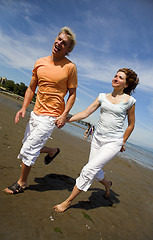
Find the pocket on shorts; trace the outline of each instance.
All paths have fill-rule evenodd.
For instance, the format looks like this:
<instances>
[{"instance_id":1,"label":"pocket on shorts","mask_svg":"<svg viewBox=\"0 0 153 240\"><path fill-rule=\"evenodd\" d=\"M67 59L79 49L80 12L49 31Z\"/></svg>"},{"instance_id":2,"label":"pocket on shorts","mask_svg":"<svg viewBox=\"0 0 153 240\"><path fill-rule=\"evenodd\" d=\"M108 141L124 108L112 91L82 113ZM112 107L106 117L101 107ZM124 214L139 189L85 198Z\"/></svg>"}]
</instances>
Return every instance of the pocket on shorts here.
<instances>
[{"instance_id":1,"label":"pocket on shorts","mask_svg":"<svg viewBox=\"0 0 153 240\"><path fill-rule=\"evenodd\" d=\"M49 128L50 127L44 127L44 123L43 126L40 126L40 125L35 129L30 137L31 145L32 148L43 147L43 146L46 142L51 134L51 132Z\"/></svg>"}]
</instances>

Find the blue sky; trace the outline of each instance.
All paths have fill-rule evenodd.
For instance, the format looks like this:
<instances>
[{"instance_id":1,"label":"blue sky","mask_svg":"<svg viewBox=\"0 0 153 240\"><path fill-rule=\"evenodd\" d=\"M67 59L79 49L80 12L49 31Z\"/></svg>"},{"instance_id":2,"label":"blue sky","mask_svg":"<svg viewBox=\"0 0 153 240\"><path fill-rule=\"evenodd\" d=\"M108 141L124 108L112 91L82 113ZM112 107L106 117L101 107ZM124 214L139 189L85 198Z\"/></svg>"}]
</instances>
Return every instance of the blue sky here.
<instances>
[{"instance_id":1,"label":"blue sky","mask_svg":"<svg viewBox=\"0 0 153 240\"><path fill-rule=\"evenodd\" d=\"M28 86L30 82L32 70L35 62L38 58L50 55L54 40L60 29L64 26L70 26L76 34L77 44L75 48L71 53L69 57L76 65L78 70L78 85L76 102L71 112L73 114L84 109L95 100L100 92L112 92L111 81L116 72L119 68L126 67L131 68L137 72L140 79L140 83L133 96L137 99L136 106L136 127L129 140L132 143L153 148L153 26L153 0L68 0L0 0L0 76L4 76L8 79L18 83L23 82ZM87 119L94 123L98 121L99 110Z\"/></svg>"}]
</instances>

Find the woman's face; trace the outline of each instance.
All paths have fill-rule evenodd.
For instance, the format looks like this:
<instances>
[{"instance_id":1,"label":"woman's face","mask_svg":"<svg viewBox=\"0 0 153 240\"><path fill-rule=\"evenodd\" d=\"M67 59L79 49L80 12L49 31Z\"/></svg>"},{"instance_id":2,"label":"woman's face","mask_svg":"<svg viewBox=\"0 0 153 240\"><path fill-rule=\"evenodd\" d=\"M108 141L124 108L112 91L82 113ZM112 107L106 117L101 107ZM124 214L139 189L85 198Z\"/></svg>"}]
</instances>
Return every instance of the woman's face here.
<instances>
[{"instance_id":1,"label":"woman's face","mask_svg":"<svg viewBox=\"0 0 153 240\"><path fill-rule=\"evenodd\" d=\"M116 89L116 88L119 89L123 89L127 87L126 78L126 74L123 72L120 71L118 72L117 73L114 77L112 81L112 87Z\"/></svg>"}]
</instances>

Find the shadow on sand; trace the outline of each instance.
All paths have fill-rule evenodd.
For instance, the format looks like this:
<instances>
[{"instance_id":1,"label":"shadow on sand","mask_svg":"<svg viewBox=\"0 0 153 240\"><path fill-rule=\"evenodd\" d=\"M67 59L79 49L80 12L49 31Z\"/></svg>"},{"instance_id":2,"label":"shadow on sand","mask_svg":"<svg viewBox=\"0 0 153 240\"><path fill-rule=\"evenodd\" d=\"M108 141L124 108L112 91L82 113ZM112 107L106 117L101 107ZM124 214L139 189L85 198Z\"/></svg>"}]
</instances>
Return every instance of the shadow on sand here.
<instances>
[{"instance_id":1,"label":"shadow on sand","mask_svg":"<svg viewBox=\"0 0 153 240\"><path fill-rule=\"evenodd\" d=\"M66 175L54 174L49 174L41 178L35 178L34 181L38 184L32 185L28 185L30 186L26 189L28 190L35 191L40 191L40 192L52 190L62 190L66 189L71 192L72 191L75 184L75 179L72 178ZM120 196L112 190L111 190L109 199L105 199L104 195L105 193L105 191L99 188L91 188L87 191L92 191L92 193L88 201L80 201L76 204L71 206L71 208L79 208L87 210L96 208L101 207L111 207L115 204L119 203L120 202L118 198L116 197Z\"/></svg>"}]
</instances>

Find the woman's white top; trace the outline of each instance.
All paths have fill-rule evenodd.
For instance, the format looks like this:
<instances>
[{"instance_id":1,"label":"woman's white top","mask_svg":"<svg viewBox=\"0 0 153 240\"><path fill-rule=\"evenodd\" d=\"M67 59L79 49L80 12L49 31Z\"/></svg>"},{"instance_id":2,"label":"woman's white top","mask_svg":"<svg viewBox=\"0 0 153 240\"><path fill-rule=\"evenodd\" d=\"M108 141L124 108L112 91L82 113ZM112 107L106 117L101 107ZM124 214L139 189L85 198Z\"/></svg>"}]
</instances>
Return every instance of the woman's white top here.
<instances>
[{"instance_id":1,"label":"woman's white top","mask_svg":"<svg viewBox=\"0 0 153 240\"><path fill-rule=\"evenodd\" d=\"M122 138L124 133L124 124L127 113L127 111L134 103L135 105L136 100L131 95L129 101L124 103L123 100L118 104L114 104L109 101L106 97L106 93L100 93L98 99L101 106L100 113L100 115L96 132L105 136L116 138Z\"/></svg>"}]
</instances>

